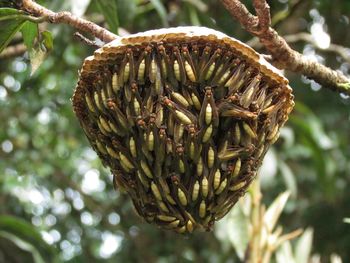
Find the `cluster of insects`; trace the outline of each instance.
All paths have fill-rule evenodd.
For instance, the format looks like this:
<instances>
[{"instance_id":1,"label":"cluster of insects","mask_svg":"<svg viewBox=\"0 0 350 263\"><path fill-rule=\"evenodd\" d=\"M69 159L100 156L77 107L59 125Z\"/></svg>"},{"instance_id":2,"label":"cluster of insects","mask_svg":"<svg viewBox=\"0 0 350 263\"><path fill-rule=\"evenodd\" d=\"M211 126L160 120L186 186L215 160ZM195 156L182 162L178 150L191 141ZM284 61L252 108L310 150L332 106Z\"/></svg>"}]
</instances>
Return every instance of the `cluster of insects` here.
<instances>
[{"instance_id":1,"label":"cluster of insects","mask_svg":"<svg viewBox=\"0 0 350 263\"><path fill-rule=\"evenodd\" d=\"M114 176L114 185L131 196L137 213L150 223L154 223L165 229L171 229L181 233L190 233L196 229L210 230L216 220L223 218L245 192L250 183L254 178L268 147L276 141L279 135L279 129L287 119L292 103L292 96L289 89L263 74L258 67L248 61L233 49L222 43L197 40L190 42L179 39L175 41L153 42L115 47L105 54L104 62L96 64L81 78L73 100L76 113L90 143L105 165L109 167Z\"/></svg>"}]
</instances>

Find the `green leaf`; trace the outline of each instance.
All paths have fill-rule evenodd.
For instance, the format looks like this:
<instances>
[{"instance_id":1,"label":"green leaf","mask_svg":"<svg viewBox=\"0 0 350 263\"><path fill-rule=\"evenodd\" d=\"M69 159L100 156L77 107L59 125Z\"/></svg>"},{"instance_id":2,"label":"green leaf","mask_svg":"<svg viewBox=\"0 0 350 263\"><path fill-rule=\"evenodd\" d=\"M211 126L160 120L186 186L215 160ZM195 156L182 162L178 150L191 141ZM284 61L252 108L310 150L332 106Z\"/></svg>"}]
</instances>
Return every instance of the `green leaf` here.
<instances>
[{"instance_id":1,"label":"green leaf","mask_svg":"<svg viewBox=\"0 0 350 263\"><path fill-rule=\"evenodd\" d=\"M3 18L10 15L15 15L24 14L24 12L20 10L12 8L0 8L0 18Z\"/></svg>"},{"instance_id":2,"label":"green leaf","mask_svg":"<svg viewBox=\"0 0 350 263\"><path fill-rule=\"evenodd\" d=\"M276 225L280 216L281 212L282 212L290 194L288 190L278 196L269 207L266 212L264 216L264 223L271 234Z\"/></svg>"},{"instance_id":3,"label":"green leaf","mask_svg":"<svg viewBox=\"0 0 350 263\"><path fill-rule=\"evenodd\" d=\"M30 59L31 67L31 75L33 75L43 62L45 59L47 55L46 51L44 51L39 45L31 51L29 55Z\"/></svg>"},{"instance_id":4,"label":"green leaf","mask_svg":"<svg viewBox=\"0 0 350 263\"><path fill-rule=\"evenodd\" d=\"M54 252L54 248L49 245L43 240L41 235L32 225L21 219L12 216L2 215L0 218L0 226L1 236L9 238L13 241L16 245L25 250L25 248L30 249L30 245L34 245L37 252L40 253L40 257L46 259L41 262L54 262L55 255ZM37 256L33 255L34 259ZM35 262L40 262L40 260Z\"/></svg>"},{"instance_id":5,"label":"green leaf","mask_svg":"<svg viewBox=\"0 0 350 263\"><path fill-rule=\"evenodd\" d=\"M0 54L12 39L17 32L21 29L25 22L26 21L22 18L15 18L11 19L5 20L0 21ZM0 18L12 17L12 16L16 17L16 15L23 14L23 12L16 9L6 8L0 8Z\"/></svg>"},{"instance_id":6,"label":"green leaf","mask_svg":"<svg viewBox=\"0 0 350 263\"><path fill-rule=\"evenodd\" d=\"M53 40L51 32L47 31L43 31L40 35L41 35L41 42L39 43L33 48L29 54L30 61L31 65L31 74L32 76L44 61L46 58L48 54L53 48Z\"/></svg>"},{"instance_id":7,"label":"green leaf","mask_svg":"<svg viewBox=\"0 0 350 263\"><path fill-rule=\"evenodd\" d=\"M292 170L284 161L280 159L278 162L278 166L287 187L290 192L292 197L296 197L297 195L297 184L295 176Z\"/></svg>"},{"instance_id":8,"label":"green leaf","mask_svg":"<svg viewBox=\"0 0 350 263\"><path fill-rule=\"evenodd\" d=\"M229 240L236 252L239 258L243 261L245 254L249 241L249 221L248 217L244 214L242 202L238 205L234 206L234 208L229 212L227 216L222 219L217 225L216 232L217 237L225 242Z\"/></svg>"},{"instance_id":9,"label":"green leaf","mask_svg":"<svg viewBox=\"0 0 350 263\"><path fill-rule=\"evenodd\" d=\"M294 259L293 254L291 243L288 241L284 242L283 243L276 253L276 262L279 263L299 263Z\"/></svg>"},{"instance_id":10,"label":"green leaf","mask_svg":"<svg viewBox=\"0 0 350 263\"><path fill-rule=\"evenodd\" d=\"M41 31L42 41L43 44L47 50L47 52L51 51L53 48L53 40L52 33L49 31L43 31L42 33Z\"/></svg>"},{"instance_id":11,"label":"green leaf","mask_svg":"<svg viewBox=\"0 0 350 263\"><path fill-rule=\"evenodd\" d=\"M34 44L35 39L38 35L38 25L35 23L28 21L26 22L25 22L21 30L24 42L26 46L28 51L30 51L32 48Z\"/></svg>"},{"instance_id":12,"label":"green leaf","mask_svg":"<svg viewBox=\"0 0 350 263\"><path fill-rule=\"evenodd\" d=\"M0 231L0 237L2 237L12 242L19 248L32 254L33 258L35 263L43 263L45 262L41 256L39 252L33 245L26 241L17 237L17 236L10 233L4 231Z\"/></svg>"},{"instance_id":13,"label":"green leaf","mask_svg":"<svg viewBox=\"0 0 350 263\"><path fill-rule=\"evenodd\" d=\"M161 19L162 23L164 27L168 27L169 25L167 18L167 13L165 8L163 4L160 0L152 0L150 1L156 10L158 14Z\"/></svg>"},{"instance_id":14,"label":"green leaf","mask_svg":"<svg viewBox=\"0 0 350 263\"><path fill-rule=\"evenodd\" d=\"M135 16L137 7L136 6L136 1L115 0L114 0L115 1L117 2L118 10L118 16L120 23L120 25L126 28L130 28L131 25L130 24L133 20Z\"/></svg>"},{"instance_id":15,"label":"green leaf","mask_svg":"<svg viewBox=\"0 0 350 263\"><path fill-rule=\"evenodd\" d=\"M343 219L344 223L346 223L350 224L350 218L345 218Z\"/></svg>"},{"instance_id":16,"label":"green leaf","mask_svg":"<svg viewBox=\"0 0 350 263\"><path fill-rule=\"evenodd\" d=\"M311 253L313 237L313 230L309 228L305 230L303 234L298 240L295 250L295 256L296 262L301 263L305 263L309 262L309 260Z\"/></svg>"},{"instance_id":17,"label":"green leaf","mask_svg":"<svg viewBox=\"0 0 350 263\"><path fill-rule=\"evenodd\" d=\"M97 3L98 7L104 16L105 19L109 27L110 31L112 31L114 33L118 34L119 23L118 14L117 1L113 0L97 0Z\"/></svg>"}]
</instances>

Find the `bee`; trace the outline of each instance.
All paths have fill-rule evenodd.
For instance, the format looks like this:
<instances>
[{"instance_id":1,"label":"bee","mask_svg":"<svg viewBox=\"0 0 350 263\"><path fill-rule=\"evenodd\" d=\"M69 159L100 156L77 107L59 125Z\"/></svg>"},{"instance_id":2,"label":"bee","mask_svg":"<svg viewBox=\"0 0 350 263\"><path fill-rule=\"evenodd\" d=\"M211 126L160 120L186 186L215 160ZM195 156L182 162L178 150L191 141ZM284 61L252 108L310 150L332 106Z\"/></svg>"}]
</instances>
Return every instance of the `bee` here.
<instances>
[{"instance_id":1,"label":"bee","mask_svg":"<svg viewBox=\"0 0 350 263\"><path fill-rule=\"evenodd\" d=\"M135 168L135 167L128 157L121 152L119 152L119 157L121 164L130 169L131 170Z\"/></svg>"},{"instance_id":2,"label":"bee","mask_svg":"<svg viewBox=\"0 0 350 263\"><path fill-rule=\"evenodd\" d=\"M201 193L204 199L205 198L208 196L209 190L209 186L208 179L204 176L201 182Z\"/></svg>"},{"instance_id":3,"label":"bee","mask_svg":"<svg viewBox=\"0 0 350 263\"><path fill-rule=\"evenodd\" d=\"M195 202L197 200L199 193L200 186L198 180L196 180L193 186L192 193L192 201Z\"/></svg>"},{"instance_id":4,"label":"bee","mask_svg":"<svg viewBox=\"0 0 350 263\"><path fill-rule=\"evenodd\" d=\"M214 76L211 82L212 84L213 85L222 86L226 83L228 79L231 74L231 72L229 68L231 64L230 61L232 57L232 52L228 50L224 56L220 56L220 60L218 60L217 65L218 66Z\"/></svg>"},{"instance_id":5,"label":"bee","mask_svg":"<svg viewBox=\"0 0 350 263\"><path fill-rule=\"evenodd\" d=\"M117 159L119 160L119 156L117 152L114 151L111 147L107 146L106 147L107 152L112 158Z\"/></svg>"},{"instance_id":6,"label":"bee","mask_svg":"<svg viewBox=\"0 0 350 263\"><path fill-rule=\"evenodd\" d=\"M200 127L206 126L205 125L205 123L210 122L208 123L212 122L214 127L218 127L219 123L219 117L217 108L212 91L211 87L206 87L205 90L205 94L199 116L199 123ZM207 110L207 105L210 104L211 111Z\"/></svg>"},{"instance_id":7,"label":"bee","mask_svg":"<svg viewBox=\"0 0 350 263\"><path fill-rule=\"evenodd\" d=\"M152 181L151 184L151 190L154 196L158 201L162 201L162 197L160 192L156 184Z\"/></svg>"},{"instance_id":8,"label":"bee","mask_svg":"<svg viewBox=\"0 0 350 263\"><path fill-rule=\"evenodd\" d=\"M252 129L248 123L244 122L242 124L243 129L250 138L255 139L257 138L257 136L256 132Z\"/></svg>"},{"instance_id":9,"label":"bee","mask_svg":"<svg viewBox=\"0 0 350 263\"><path fill-rule=\"evenodd\" d=\"M184 45L182 48L182 54L184 58L183 61L184 59L185 70L190 81L195 82L196 82L197 76L196 78L196 73L194 64L192 60L192 56L189 54L188 47Z\"/></svg>"},{"instance_id":10,"label":"bee","mask_svg":"<svg viewBox=\"0 0 350 263\"><path fill-rule=\"evenodd\" d=\"M104 112L102 99L101 99L99 94L96 90L94 93L94 98L95 104L98 109L100 112Z\"/></svg>"},{"instance_id":11,"label":"bee","mask_svg":"<svg viewBox=\"0 0 350 263\"><path fill-rule=\"evenodd\" d=\"M191 93L191 97L194 107L197 109L195 110L200 110L201 108L201 104L198 96L193 92Z\"/></svg>"},{"instance_id":12,"label":"bee","mask_svg":"<svg viewBox=\"0 0 350 263\"><path fill-rule=\"evenodd\" d=\"M213 183L214 190L217 190L219 188L221 180L221 173L219 169L216 169L214 176Z\"/></svg>"},{"instance_id":13,"label":"bee","mask_svg":"<svg viewBox=\"0 0 350 263\"><path fill-rule=\"evenodd\" d=\"M221 194L223 192L227 185L227 178L225 178L220 184L216 190L215 193L217 195Z\"/></svg>"},{"instance_id":14,"label":"bee","mask_svg":"<svg viewBox=\"0 0 350 263\"><path fill-rule=\"evenodd\" d=\"M213 131L213 127L211 123L205 130L203 135L202 140L203 143L207 143L212 136Z\"/></svg>"},{"instance_id":15,"label":"bee","mask_svg":"<svg viewBox=\"0 0 350 263\"><path fill-rule=\"evenodd\" d=\"M186 226L188 232L191 233L193 232L194 228L193 224L191 220L188 220Z\"/></svg>"},{"instance_id":16,"label":"bee","mask_svg":"<svg viewBox=\"0 0 350 263\"><path fill-rule=\"evenodd\" d=\"M112 88L115 96L118 96L120 88L120 86L118 80L118 76L117 72L114 72L112 76Z\"/></svg>"},{"instance_id":17,"label":"bee","mask_svg":"<svg viewBox=\"0 0 350 263\"><path fill-rule=\"evenodd\" d=\"M212 168L214 164L215 158L215 154L214 150L212 146L210 146L208 150L207 155L208 168Z\"/></svg>"},{"instance_id":18,"label":"bee","mask_svg":"<svg viewBox=\"0 0 350 263\"><path fill-rule=\"evenodd\" d=\"M199 75L199 82L203 82L205 80L209 80L211 77L213 73L216 66L216 60L220 58L222 51L222 49L218 48L214 51L214 53L210 56L209 50L212 48L208 47L205 47L207 48L204 48L199 67L200 72Z\"/></svg>"},{"instance_id":19,"label":"bee","mask_svg":"<svg viewBox=\"0 0 350 263\"><path fill-rule=\"evenodd\" d=\"M165 157L166 142L167 138L166 134L165 127L161 127L158 132L158 136L155 137L155 152L154 150L156 157L156 166L160 169L164 161Z\"/></svg>"},{"instance_id":20,"label":"bee","mask_svg":"<svg viewBox=\"0 0 350 263\"><path fill-rule=\"evenodd\" d=\"M257 119L257 114L227 101L224 101L220 103L219 102L218 109L220 116L227 117L231 117L244 120L253 120Z\"/></svg>"},{"instance_id":21,"label":"bee","mask_svg":"<svg viewBox=\"0 0 350 263\"><path fill-rule=\"evenodd\" d=\"M154 135L152 130L150 131L149 132L147 136L147 146L149 151L153 151L154 149Z\"/></svg>"},{"instance_id":22,"label":"bee","mask_svg":"<svg viewBox=\"0 0 350 263\"><path fill-rule=\"evenodd\" d=\"M106 148L105 147L100 141L96 140L95 145L96 143L96 147L99 152L103 154L107 154Z\"/></svg>"},{"instance_id":23,"label":"bee","mask_svg":"<svg viewBox=\"0 0 350 263\"><path fill-rule=\"evenodd\" d=\"M245 181L241 181L243 182L240 182L236 184L235 184L228 189L231 191L237 191L241 189L246 186L246 182Z\"/></svg>"},{"instance_id":24,"label":"bee","mask_svg":"<svg viewBox=\"0 0 350 263\"><path fill-rule=\"evenodd\" d=\"M96 113L96 110L92 100L88 92L85 93L85 98L86 104L88 108L92 113Z\"/></svg>"},{"instance_id":25,"label":"bee","mask_svg":"<svg viewBox=\"0 0 350 263\"><path fill-rule=\"evenodd\" d=\"M187 125L196 123L196 117L189 111L181 107L174 102L167 98L168 97L163 97L162 100L163 105L165 105L171 112L174 116L179 122L184 124Z\"/></svg>"},{"instance_id":26,"label":"bee","mask_svg":"<svg viewBox=\"0 0 350 263\"><path fill-rule=\"evenodd\" d=\"M141 168L144 173L148 178L152 179L153 177L152 173L146 161L145 160L141 160L140 164L141 166Z\"/></svg>"},{"instance_id":27,"label":"bee","mask_svg":"<svg viewBox=\"0 0 350 263\"><path fill-rule=\"evenodd\" d=\"M146 177L144 177L144 175L139 171L136 172L139 179L143 186L143 188L144 186L146 190L149 189L150 185Z\"/></svg>"},{"instance_id":28,"label":"bee","mask_svg":"<svg viewBox=\"0 0 350 263\"><path fill-rule=\"evenodd\" d=\"M170 88L169 84L167 84L165 85L166 89L170 95L170 96L174 101L180 105L185 108L188 108L190 105L185 97L180 94L181 93L175 92Z\"/></svg>"},{"instance_id":29,"label":"bee","mask_svg":"<svg viewBox=\"0 0 350 263\"><path fill-rule=\"evenodd\" d=\"M104 131L106 131L108 133L112 132L111 128L108 123L106 119L101 116L99 116L99 122Z\"/></svg>"},{"instance_id":30,"label":"bee","mask_svg":"<svg viewBox=\"0 0 350 263\"><path fill-rule=\"evenodd\" d=\"M173 49L173 53L175 57L173 64L174 66L174 72L177 80L183 84L184 85L185 85L187 80L186 75L185 64L183 60L178 47L174 45Z\"/></svg>"},{"instance_id":31,"label":"bee","mask_svg":"<svg viewBox=\"0 0 350 263\"><path fill-rule=\"evenodd\" d=\"M255 98L255 95L258 90L259 85L261 80L261 75L259 74L255 76L248 85L248 86L243 93L240 99L240 103L244 108L248 108Z\"/></svg>"},{"instance_id":32,"label":"bee","mask_svg":"<svg viewBox=\"0 0 350 263\"><path fill-rule=\"evenodd\" d=\"M196 169L196 173L199 178L203 173L204 168L203 165L203 161L201 157L200 157L197 164Z\"/></svg>"},{"instance_id":33,"label":"bee","mask_svg":"<svg viewBox=\"0 0 350 263\"><path fill-rule=\"evenodd\" d=\"M129 129L128 121L127 120L125 116L117 106L113 99L108 99L107 101L107 105L110 110L112 110L113 116L114 114L116 118L115 119L118 124L125 130L128 131Z\"/></svg>"},{"instance_id":34,"label":"bee","mask_svg":"<svg viewBox=\"0 0 350 263\"><path fill-rule=\"evenodd\" d=\"M238 159L236 160L234 168L231 175L233 177L231 178L235 178L239 175L241 167L241 160L240 158L236 158Z\"/></svg>"},{"instance_id":35,"label":"bee","mask_svg":"<svg viewBox=\"0 0 350 263\"><path fill-rule=\"evenodd\" d=\"M176 78L173 66L173 62L172 64L169 57L166 53L166 51L163 45L162 44L158 46L160 57L163 75L163 77L168 79L173 87L177 88L178 87L178 83ZM165 73L167 75L164 77ZM181 78L178 75L179 79ZM180 69L181 68L177 69L180 70Z\"/></svg>"},{"instance_id":36,"label":"bee","mask_svg":"<svg viewBox=\"0 0 350 263\"><path fill-rule=\"evenodd\" d=\"M228 87L228 91L227 96L230 96L239 91L242 86L246 80L250 75L251 74L251 70L248 68L247 70L245 63L240 63L232 75L230 79L226 82L225 86Z\"/></svg>"},{"instance_id":37,"label":"bee","mask_svg":"<svg viewBox=\"0 0 350 263\"><path fill-rule=\"evenodd\" d=\"M206 214L206 204L204 200L202 200L199 206L199 216L200 218L204 218Z\"/></svg>"},{"instance_id":38,"label":"bee","mask_svg":"<svg viewBox=\"0 0 350 263\"><path fill-rule=\"evenodd\" d=\"M160 220L162 221L169 222L175 221L177 218L173 216L164 215L160 214L159 213L156 217Z\"/></svg>"},{"instance_id":39,"label":"bee","mask_svg":"<svg viewBox=\"0 0 350 263\"><path fill-rule=\"evenodd\" d=\"M177 143L181 143L183 142L183 138L184 130L185 129L184 124L180 123L175 123L174 126L174 142Z\"/></svg>"},{"instance_id":40,"label":"bee","mask_svg":"<svg viewBox=\"0 0 350 263\"><path fill-rule=\"evenodd\" d=\"M187 206L188 203L187 198L184 192L179 188L178 189L178 193L177 191L178 197L178 198L182 206Z\"/></svg>"}]
</instances>

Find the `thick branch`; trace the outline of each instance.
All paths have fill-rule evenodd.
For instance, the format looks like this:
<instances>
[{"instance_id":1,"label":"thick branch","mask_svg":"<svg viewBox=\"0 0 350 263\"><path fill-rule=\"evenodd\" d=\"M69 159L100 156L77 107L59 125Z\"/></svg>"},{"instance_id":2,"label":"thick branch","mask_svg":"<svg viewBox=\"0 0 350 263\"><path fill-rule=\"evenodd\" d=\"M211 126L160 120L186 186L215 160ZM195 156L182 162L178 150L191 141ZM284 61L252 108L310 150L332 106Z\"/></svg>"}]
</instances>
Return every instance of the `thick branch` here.
<instances>
[{"instance_id":1,"label":"thick branch","mask_svg":"<svg viewBox=\"0 0 350 263\"><path fill-rule=\"evenodd\" d=\"M260 41L271 55L273 59L272 62L275 66L282 69L286 69L303 74L307 77L314 80L327 88L329 88L338 92L350 95L350 80L341 73L333 70L319 63L308 59L298 52L292 49L288 44L271 26L271 21L269 9L266 0L254 0L253 3L257 16L252 15L240 1L236 0L221 0L224 6L239 23L244 27L246 31L258 37Z\"/></svg>"},{"instance_id":2,"label":"thick branch","mask_svg":"<svg viewBox=\"0 0 350 263\"><path fill-rule=\"evenodd\" d=\"M100 39L104 42L109 42L119 37L106 29L86 20L73 15L68 12L62 12L56 13L38 4L31 0L22 0L22 8L26 11L32 15L39 17L44 17L46 21L54 24L63 23L68 24L75 28L79 30L90 34Z\"/></svg>"}]
</instances>

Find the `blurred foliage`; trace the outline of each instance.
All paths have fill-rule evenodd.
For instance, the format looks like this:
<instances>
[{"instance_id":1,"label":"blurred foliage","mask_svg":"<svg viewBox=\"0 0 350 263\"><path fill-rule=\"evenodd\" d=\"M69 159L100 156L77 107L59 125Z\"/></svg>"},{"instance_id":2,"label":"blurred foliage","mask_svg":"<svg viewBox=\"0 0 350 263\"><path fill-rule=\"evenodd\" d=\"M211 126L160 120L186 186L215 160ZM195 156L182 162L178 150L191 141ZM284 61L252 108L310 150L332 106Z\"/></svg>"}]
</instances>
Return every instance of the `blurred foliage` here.
<instances>
[{"instance_id":1,"label":"blurred foliage","mask_svg":"<svg viewBox=\"0 0 350 263\"><path fill-rule=\"evenodd\" d=\"M42 24L39 32L52 31L54 47L36 72L31 77L30 54L0 61L0 204L0 261L9 253L20 260L32 258L34 262L58 260L69 262L239 262L240 254L236 252L227 239L218 239L214 233L199 233L185 237L162 231L141 221L135 214L129 199L112 189L111 177L107 169L103 168L95 153L89 148L88 143L72 111L70 99L78 77L77 73L85 57L92 54L93 49L73 39L74 30L65 25L54 25ZM350 100L295 74L286 73L295 94L296 106L286 127L282 130L280 139L268 154L260 173L264 203L271 203L277 195L288 189L291 195L279 222L287 233L298 228L313 228L313 241L312 253L318 253L325 263L333 252L339 254L345 262L350 262L350 225L343 220L350 215L350 127ZM243 41L247 41L252 38L237 24L217 1L173 0L148 0L78 1L71 0L49 1L37 1L54 11L69 10L107 27L116 32L118 26L131 33L168 26L189 25L201 25L217 29ZM338 0L314 0L310 1L290 0L271 1L271 10L276 22L276 28L282 35L312 31L315 26L320 26L333 43L349 47L350 39L349 26L350 2ZM350 75L350 64L334 54L321 51L306 43L293 44L294 48L308 56ZM3 223L10 216L20 219L15 232L3 230ZM301 241L291 245L284 245L279 258L294 252ZM0 6L16 7L15 1L0 1ZM18 32L9 44L21 43L21 36ZM27 238L32 230L41 233L41 238L36 234L31 235L35 240ZM43 42L36 42L43 51L48 49ZM109 10L105 10L106 6L112 6L116 16ZM246 239L243 231L236 239Z\"/></svg>"}]
</instances>

